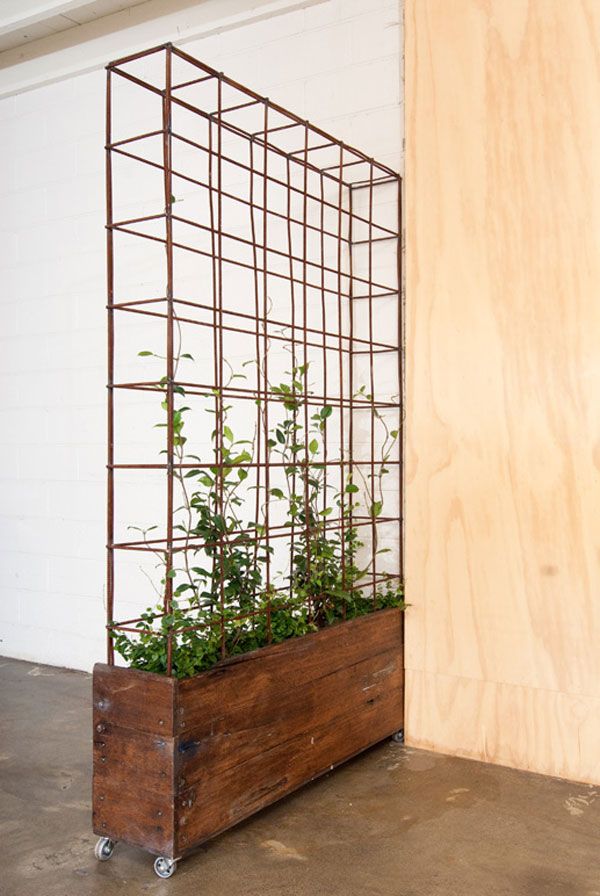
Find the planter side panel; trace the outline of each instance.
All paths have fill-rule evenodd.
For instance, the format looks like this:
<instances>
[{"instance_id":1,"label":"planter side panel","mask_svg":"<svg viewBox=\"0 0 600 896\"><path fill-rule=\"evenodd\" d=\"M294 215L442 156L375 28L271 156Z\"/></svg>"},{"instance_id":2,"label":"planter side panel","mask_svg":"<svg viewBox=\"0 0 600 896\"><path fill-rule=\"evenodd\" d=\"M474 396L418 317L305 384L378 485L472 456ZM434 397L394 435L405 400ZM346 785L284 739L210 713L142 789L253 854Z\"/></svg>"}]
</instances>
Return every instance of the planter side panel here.
<instances>
[{"instance_id":1,"label":"planter side panel","mask_svg":"<svg viewBox=\"0 0 600 896\"><path fill-rule=\"evenodd\" d=\"M172 856L174 848L174 748L173 725L175 682L165 677L148 675L137 671L97 665L93 675L94 729L93 783L93 826L96 834L140 846L154 853Z\"/></svg>"},{"instance_id":2,"label":"planter side panel","mask_svg":"<svg viewBox=\"0 0 600 896\"><path fill-rule=\"evenodd\" d=\"M401 613L397 610L383 611L265 650L220 667L203 676L180 683L176 724L180 729L177 747L176 847L180 854L226 829L403 727L403 665Z\"/></svg>"}]
</instances>

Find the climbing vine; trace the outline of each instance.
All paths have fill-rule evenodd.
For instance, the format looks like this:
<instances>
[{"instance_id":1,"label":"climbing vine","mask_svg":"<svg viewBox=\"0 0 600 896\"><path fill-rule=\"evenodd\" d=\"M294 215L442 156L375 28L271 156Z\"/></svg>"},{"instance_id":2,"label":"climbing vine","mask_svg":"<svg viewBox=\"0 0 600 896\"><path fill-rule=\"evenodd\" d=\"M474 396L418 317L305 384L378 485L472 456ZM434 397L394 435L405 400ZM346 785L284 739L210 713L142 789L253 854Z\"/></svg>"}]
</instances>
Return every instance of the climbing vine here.
<instances>
[{"instance_id":1,"label":"climbing vine","mask_svg":"<svg viewBox=\"0 0 600 896\"><path fill-rule=\"evenodd\" d=\"M386 467L400 433L389 426L364 386L354 396L369 406L382 435L380 454L366 474L360 465L343 465L348 471L342 482L336 463L337 486L332 483L323 451L327 426L334 409L327 404L317 407L306 384L309 365L293 366L284 381L267 386L283 412L267 429L267 459L284 473L278 485L267 488L257 480L250 485L249 473L257 459L257 432L235 434L226 397L236 380L247 378L226 363L227 376L222 389L203 394L209 405L211 448L206 459L189 451L185 422L192 409L183 403L187 395L181 385L172 386L179 405L172 412L174 474L180 486L182 502L175 512L174 530L181 540L170 569L167 554L154 549L148 535L158 527L136 528L158 561L159 585L153 585L157 599L141 616L135 636L115 629L112 633L115 649L131 667L158 673L167 671L167 642L171 640L173 674L183 679L209 668L226 655L239 654L317 630L330 624L387 607L404 607L402 586L394 575L372 576L375 558L389 549L377 547L377 526L372 526L374 542L365 566L358 562L363 544L356 518L375 520L383 515ZM268 574L274 554L266 523L267 507L282 505L289 546L287 569ZM162 612L167 579L174 580L170 612ZM195 361L179 348L174 358L174 379L181 364ZM158 384L163 412L169 413L166 377ZM139 356L162 358L146 349ZM264 415L264 407L258 398L259 415ZM168 427L164 417L156 426Z\"/></svg>"}]
</instances>

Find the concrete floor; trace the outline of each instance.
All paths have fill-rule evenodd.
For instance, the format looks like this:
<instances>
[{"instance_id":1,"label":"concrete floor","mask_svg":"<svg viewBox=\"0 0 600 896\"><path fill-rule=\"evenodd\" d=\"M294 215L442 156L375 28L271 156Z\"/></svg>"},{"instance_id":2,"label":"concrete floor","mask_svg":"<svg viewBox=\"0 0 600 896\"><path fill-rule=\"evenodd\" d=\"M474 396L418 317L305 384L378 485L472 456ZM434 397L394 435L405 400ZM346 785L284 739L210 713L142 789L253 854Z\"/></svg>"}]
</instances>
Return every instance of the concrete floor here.
<instances>
[{"instance_id":1,"label":"concrete floor","mask_svg":"<svg viewBox=\"0 0 600 896\"><path fill-rule=\"evenodd\" d=\"M109 862L97 863L93 854L95 839L90 827L90 676L11 660L0 660L0 827L3 849L0 877L1 896L106 896L148 894L225 896L511 896L600 896L600 789L397 746L389 741L210 843L182 863L171 880L161 881L154 875L150 855L120 844Z\"/></svg>"}]
</instances>

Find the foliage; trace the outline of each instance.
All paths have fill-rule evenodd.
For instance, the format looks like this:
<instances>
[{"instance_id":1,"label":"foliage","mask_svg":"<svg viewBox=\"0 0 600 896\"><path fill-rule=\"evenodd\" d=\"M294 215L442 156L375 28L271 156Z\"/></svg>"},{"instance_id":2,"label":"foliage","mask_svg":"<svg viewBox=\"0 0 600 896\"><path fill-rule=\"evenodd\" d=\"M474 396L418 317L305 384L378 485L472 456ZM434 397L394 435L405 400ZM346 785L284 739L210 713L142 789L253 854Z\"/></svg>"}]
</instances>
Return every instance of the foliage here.
<instances>
[{"instance_id":1,"label":"foliage","mask_svg":"<svg viewBox=\"0 0 600 896\"><path fill-rule=\"evenodd\" d=\"M282 464L284 487L271 487L267 495L261 485L248 486L249 471L256 455L256 432L251 439L237 438L232 430L225 396L234 380L246 378L230 369L225 387L202 396L210 401L212 451L207 462L186 450L185 419L189 406L172 407L174 474L180 484L183 502L176 510L175 533L183 537L183 548L174 555L182 562L170 568L167 555L154 550L162 575L156 591L161 603L144 611L134 636L116 629L112 633L115 649L133 668L162 673L168 671L167 646L170 636L172 672L180 679L210 668L224 656L239 654L314 631L326 625L386 607L404 607L402 587L394 577L379 574L373 587L372 564L375 555L386 552L375 543L368 566L360 567L358 559L363 544L354 518L361 505L358 495L362 490L369 519L383 515L383 477L399 431L391 430L363 386L356 397L371 403L373 416L383 428L382 455L367 476L356 466L362 489L349 474L340 486L340 465L334 466L339 488L332 486L332 475L322 458L327 422L334 411L328 404L316 409L307 386L308 364L291 368L288 381L268 386L283 408L282 418L269 427L266 449L271 463ZM290 530L289 570L272 581L266 571L274 554L265 530L267 502L284 502L285 524ZM254 492L259 519L245 520L251 488ZM163 393L162 408L169 414L168 382L165 377L158 386ZM194 361L191 355L178 352L175 358L175 376L181 361ZM165 588L171 579L173 599L165 613ZM173 384L172 393L185 398L184 388ZM145 541L154 527L139 530ZM264 419L265 409L257 399L258 410ZM158 357L154 352L144 351L139 355ZM163 419L157 426L167 427Z\"/></svg>"}]
</instances>

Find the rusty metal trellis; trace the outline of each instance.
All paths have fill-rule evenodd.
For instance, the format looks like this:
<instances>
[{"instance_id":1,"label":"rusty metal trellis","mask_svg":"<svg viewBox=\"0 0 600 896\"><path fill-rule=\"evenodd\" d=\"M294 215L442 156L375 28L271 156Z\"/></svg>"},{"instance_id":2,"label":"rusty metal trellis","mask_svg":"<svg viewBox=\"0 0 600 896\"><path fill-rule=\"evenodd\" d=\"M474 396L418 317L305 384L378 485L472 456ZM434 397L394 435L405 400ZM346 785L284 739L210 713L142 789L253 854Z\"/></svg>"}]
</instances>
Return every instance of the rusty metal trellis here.
<instances>
[{"instance_id":1,"label":"rusty metal trellis","mask_svg":"<svg viewBox=\"0 0 600 896\"><path fill-rule=\"evenodd\" d=\"M213 544L176 533L176 478L183 470L223 468L223 399L243 403L256 423L255 453L245 465L255 478L255 519L262 511L266 546L265 589L270 594L276 543L299 538L298 527L274 519L268 495L284 464L273 457L268 447L270 424L282 399L271 383L272 355L281 348L289 353L293 367L303 366L303 432L308 440L310 412L326 405L333 410L323 433L323 479L339 489L341 509L322 523L329 534L351 526L361 531L368 557L368 587L374 595L379 583L402 579L402 368L401 266L400 223L401 180L397 173L173 46L168 44L114 61L107 67L106 160L108 340L107 661L114 663L113 632L138 632L143 618L117 619L115 558L119 552L160 552L170 572L179 554L215 546L223 557L223 536ZM116 449L115 415L119 394L153 394L161 389L167 405L165 453L155 462L119 462ZM155 537L115 539L115 501L119 471L159 471L166 479L164 527ZM135 314L164 325L164 378L162 383L155 379L123 381L115 377L117 323ZM190 398L215 394L215 452L204 461L177 461L173 417L178 387ZM344 482L359 468L366 483L377 475L377 415L384 415L400 434L394 456L385 461L391 473L384 514L344 511ZM121 239L156 242L164 248L165 293L128 297L117 284L116 269ZM140 208L141 214L115 214L115 207L126 208L127 177L120 182L114 170L116 157L162 178L163 208ZM212 376L197 382L176 374L176 330L183 325L194 328L202 351L212 359ZM114 104L123 85L139 94L141 106L148 97L156 119L153 128L135 132L136 115L123 133L115 134ZM257 363L244 385L226 384L225 367L228 362L224 338L241 340ZM199 283L196 296L178 287L178 259L183 256L208 260L210 278ZM177 191L194 191L204 211L191 217L178 211ZM375 547L381 529L394 532L392 550L385 569ZM243 305L231 276L249 277L251 300ZM162 613L169 614L173 599L173 578L166 575ZM167 672L171 672L172 635L168 636ZM243 621L258 612L254 607L234 617Z\"/></svg>"}]
</instances>

